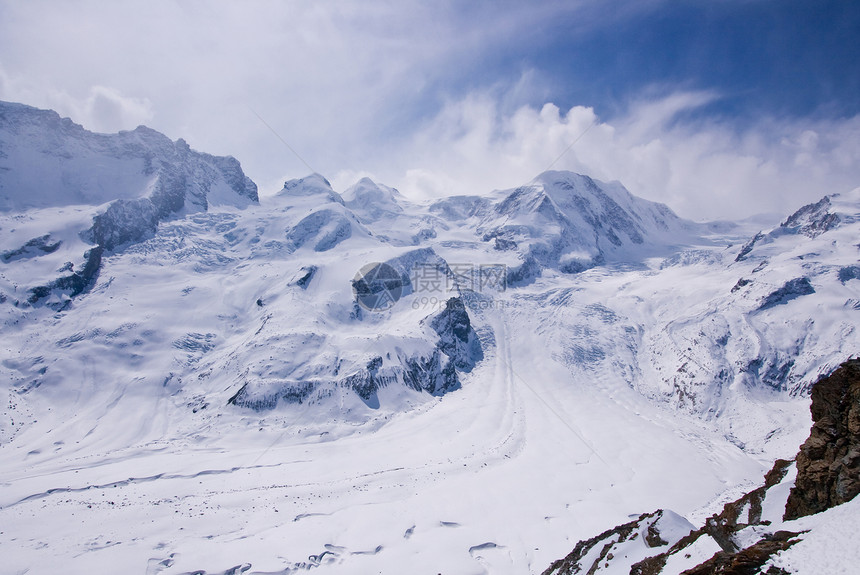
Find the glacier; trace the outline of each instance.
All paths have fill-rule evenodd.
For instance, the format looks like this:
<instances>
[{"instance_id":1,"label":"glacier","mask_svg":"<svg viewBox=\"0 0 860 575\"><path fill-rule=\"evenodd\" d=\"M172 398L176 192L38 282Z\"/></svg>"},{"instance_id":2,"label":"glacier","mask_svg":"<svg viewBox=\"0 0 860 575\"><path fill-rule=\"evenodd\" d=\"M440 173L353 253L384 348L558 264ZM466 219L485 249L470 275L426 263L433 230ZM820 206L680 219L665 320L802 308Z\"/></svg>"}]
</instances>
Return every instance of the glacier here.
<instances>
[{"instance_id":1,"label":"glacier","mask_svg":"<svg viewBox=\"0 0 860 575\"><path fill-rule=\"evenodd\" d=\"M582 539L628 521L631 510L670 509L692 521L757 483L776 458L792 455L809 430L809 387L860 349L860 282L858 269L860 190L822 198L768 231L742 223L701 224L681 219L666 206L634 197L622 185L568 172L546 172L523 186L420 203L366 177L340 193L319 173L288 181L281 190L261 195L235 159L205 155L146 128L111 135L91 133L51 112L0 103L0 394L0 543L9 572L124 570L151 573L291 573L312 569L335 573L402 572L404 566L424 565L438 573L538 573ZM397 297L382 310L359 305L360 272L383 264L397 272Z\"/></svg>"}]
</instances>

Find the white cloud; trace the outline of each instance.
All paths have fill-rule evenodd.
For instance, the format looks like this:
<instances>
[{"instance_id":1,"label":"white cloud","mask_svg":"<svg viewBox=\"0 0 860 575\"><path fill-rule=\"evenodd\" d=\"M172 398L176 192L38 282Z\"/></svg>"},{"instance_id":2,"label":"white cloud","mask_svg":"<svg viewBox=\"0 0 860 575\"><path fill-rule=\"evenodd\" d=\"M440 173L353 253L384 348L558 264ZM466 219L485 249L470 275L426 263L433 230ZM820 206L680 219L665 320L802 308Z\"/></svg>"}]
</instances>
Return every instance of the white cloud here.
<instances>
[{"instance_id":1,"label":"white cloud","mask_svg":"<svg viewBox=\"0 0 860 575\"><path fill-rule=\"evenodd\" d=\"M64 93L55 93L51 97L54 103L50 106L61 114L70 116L92 131L108 133L131 129L149 122L153 119L154 115L152 103L147 98L138 98L125 96L115 89L103 86L92 86L86 98L78 100Z\"/></svg>"},{"instance_id":2,"label":"white cloud","mask_svg":"<svg viewBox=\"0 0 860 575\"><path fill-rule=\"evenodd\" d=\"M513 2L327 2L255 0L240 3L191 0L180 2L0 1L0 98L53 108L96 131L130 129L142 122L208 153L235 155L264 194L277 192L284 179L305 175L308 169L254 116L255 111L316 170L330 177L337 190L347 187L351 176L367 175L419 197L481 192L524 184L553 163L571 142L589 130L553 167L585 172L604 180L619 179L634 193L665 202L687 217L708 218L787 210L821 195L860 185L858 119L816 121L763 119L740 130L717 121L691 120L687 112L716 101L717 93L687 90L644 96L610 119L598 118L591 107L522 104L551 101L555 79L525 68L506 78L511 68L488 70L498 53L541 43L561 20L567 35L606 26L639 10L651 10L662 1L555 0L528 4Z\"/></svg>"},{"instance_id":3,"label":"white cloud","mask_svg":"<svg viewBox=\"0 0 860 575\"><path fill-rule=\"evenodd\" d=\"M860 116L842 121L778 121L768 118L739 132L715 120L680 121L678 115L714 101L716 94L696 92L680 92L631 104L627 113L609 123L598 120L591 108L577 106L563 112L551 103L539 109L524 105L511 114L500 113L497 101L485 95L471 95L449 104L417 134L398 159L404 167L400 173L387 172L390 182L415 198L454 194L483 193L494 188L509 188L526 183L550 165L576 138L582 138L558 159L552 169L571 169L604 180L621 180L634 194L665 203L683 215L695 219L740 218L764 212L785 213L829 193L849 190L860 185Z\"/></svg>"},{"instance_id":4,"label":"white cloud","mask_svg":"<svg viewBox=\"0 0 860 575\"><path fill-rule=\"evenodd\" d=\"M84 97L76 97L63 90L48 86L40 86L22 77L11 77L0 65L0 99L7 101L16 101L43 108L53 109L62 116L67 116L91 131L108 133L131 129L150 122L154 116L153 104L147 99L126 96L116 89L100 85L91 86Z\"/></svg>"}]
</instances>

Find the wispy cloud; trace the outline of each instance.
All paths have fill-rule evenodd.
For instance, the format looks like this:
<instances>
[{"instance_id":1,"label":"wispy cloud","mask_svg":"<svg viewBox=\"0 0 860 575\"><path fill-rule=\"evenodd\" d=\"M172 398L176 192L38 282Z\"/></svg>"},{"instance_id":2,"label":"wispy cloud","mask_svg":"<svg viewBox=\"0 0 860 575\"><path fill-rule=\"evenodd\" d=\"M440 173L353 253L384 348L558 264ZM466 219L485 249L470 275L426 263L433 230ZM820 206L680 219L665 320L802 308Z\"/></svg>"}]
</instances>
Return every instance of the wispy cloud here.
<instances>
[{"instance_id":1,"label":"wispy cloud","mask_svg":"<svg viewBox=\"0 0 860 575\"><path fill-rule=\"evenodd\" d=\"M752 123L700 113L733 95L693 81L687 83L655 79L663 88L650 90L622 81L643 60L620 61L636 52L636 34L648 32L635 25L639 17L672 16L677 5L689 12L696 3L630 0L426 2L346 1L321 2L258 0L243 2L188 0L156 3L34 0L26 2L0 1L0 97L55 109L94 130L130 129L142 122L210 153L236 155L264 193L276 191L284 178L302 176L307 169L270 131L267 124L316 169L345 186L352 175L370 175L419 196L481 192L526 182L547 166L589 125L590 131L556 166L624 182L634 193L663 201L690 217L732 216L785 207L860 183L857 170L857 118L758 118ZM735 6L770 6L773 2L722 1L715 13L728 15ZM665 49L648 62L679 56L680 46L658 44ZM678 69L707 69L695 60Z\"/></svg>"},{"instance_id":2,"label":"wispy cloud","mask_svg":"<svg viewBox=\"0 0 860 575\"><path fill-rule=\"evenodd\" d=\"M383 175L409 195L422 198L454 194L484 193L492 188L506 188L526 183L549 166L558 155L593 123L587 134L560 159L555 168L584 172L600 179L621 181L635 194L666 203L685 216L697 219L738 218L765 212L783 213L826 194L849 190L860 185L860 116L845 120L781 120L765 118L742 129L716 120L683 120L686 114L718 99L714 93L680 92L632 103L628 111L610 122L599 120L592 108L577 106L565 111L550 103L538 108L523 106L511 114L501 113L499 103L485 94L473 94L449 104L419 132L399 156L400 173L387 169Z\"/></svg>"}]
</instances>

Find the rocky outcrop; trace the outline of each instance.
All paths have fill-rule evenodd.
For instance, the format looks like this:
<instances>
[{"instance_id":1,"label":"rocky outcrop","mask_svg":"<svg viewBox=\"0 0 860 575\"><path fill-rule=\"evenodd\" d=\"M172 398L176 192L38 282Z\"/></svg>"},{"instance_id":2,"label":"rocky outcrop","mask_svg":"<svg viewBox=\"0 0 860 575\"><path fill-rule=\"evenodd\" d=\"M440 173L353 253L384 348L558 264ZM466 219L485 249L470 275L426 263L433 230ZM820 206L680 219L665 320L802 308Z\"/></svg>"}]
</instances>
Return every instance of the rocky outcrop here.
<instances>
[{"instance_id":1,"label":"rocky outcrop","mask_svg":"<svg viewBox=\"0 0 860 575\"><path fill-rule=\"evenodd\" d=\"M745 244L742 247L735 259L735 262L739 262L744 261L753 249L757 242L761 241L765 236L760 232L759 232Z\"/></svg>"},{"instance_id":2,"label":"rocky outcrop","mask_svg":"<svg viewBox=\"0 0 860 575\"><path fill-rule=\"evenodd\" d=\"M819 201L802 207L781 224L780 229L789 233L798 233L813 238L837 226L840 221L839 215L831 212L831 200L830 196L826 196Z\"/></svg>"},{"instance_id":3,"label":"rocky outcrop","mask_svg":"<svg viewBox=\"0 0 860 575\"><path fill-rule=\"evenodd\" d=\"M782 286L765 297L757 311L767 310L778 305L783 305L797 298L815 293L815 290L807 277L791 279Z\"/></svg>"},{"instance_id":4,"label":"rocky outcrop","mask_svg":"<svg viewBox=\"0 0 860 575\"><path fill-rule=\"evenodd\" d=\"M778 531L772 534L766 534L764 538L755 544L737 552L719 552L707 561L691 569L684 571L682 575L753 575L761 572L767 575L781 575L786 572L773 567L764 572L760 571L774 554L780 551L784 551L799 541L798 533L787 531Z\"/></svg>"},{"instance_id":5,"label":"rocky outcrop","mask_svg":"<svg viewBox=\"0 0 860 575\"><path fill-rule=\"evenodd\" d=\"M820 512L853 499L860 491L860 358L845 363L831 375L821 380L813 386L811 408L813 423L810 436L800 449L797 459L798 476L787 502L785 519L789 520Z\"/></svg>"},{"instance_id":6,"label":"rocky outcrop","mask_svg":"<svg viewBox=\"0 0 860 575\"><path fill-rule=\"evenodd\" d=\"M734 261L738 263L749 258L754 249L765 244L771 243L779 237L787 235L802 235L812 239L855 219L850 208L847 213L843 211L845 207L840 194L833 194L822 198L817 202L805 205L796 211L777 227L766 234L759 232L742 246Z\"/></svg>"},{"instance_id":7,"label":"rocky outcrop","mask_svg":"<svg viewBox=\"0 0 860 575\"><path fill-rule=\"evenodd\" d=\"M377 393L383 388L398 385L417 391L439 396L460 388L459 373L469 373L484 356L480 340L472 325L464 302L458 297L449 299L443 309L425 318L422 323L431 329L424 332L426 336L436 335L439 339L420 342L419 347L408 354L395 347L358 365L342 359L335 362L336 367L313 378L289 378L270 380L246 378L240 389L228 400L228 404L260 411L276 408L279 403L304 403L332 395L338 388L351 390L369 406L379 407Z\"/></svg>"},{"instance_id":8,"label":"rocky outcrop","mask_svg":"<svg viewBox=\"0 0 860 575\"><path fill-rule=\"evenodd\" d=\"M21 259L27 259L45 254L49 254L55 252L63 242L59 240L54 241L50 234L45 235L29 240L22 246L16 249L7 251L0 255L0 259L5 263Z\"/></svg>"},{"instance_id":9,"label":"rocky outcrop","mask_svg":"<svg viewBox=\"0 0 860 575\"><path fill-rule=\"evenodd\" d=\"M772 564L771 559L803 539L806 532L785 522L824 511L849 501L860 492L860 359L853 359L844 363L830 375L819 380L812 388L812 432L794 461L778 460L765 476L764 485L725 505L721 512L708 518L703 526L675 539L662 553L655 554L641 548L623 553L614 552L620 543L632 541L655 514L645 514L635 521L608 530L594 538L579 542L568 556L552 564L544 575L594 574L609 571L634 575L716 575L787 575L786 571ZM647 548L656 548L663 538L653 537L642 541ZM631 565L624 559L638 554L647 556Z\"/></svg>"},{"instance_id":10,"label":"rocky outcrop","mask_svg":"<svg viewBox=\"0 0 860 575\"><path fill-rule=\"evenodd\" d=\"M70 297L74 297L88 290L98 277L104 249L98 245L84 253L85 264L82 270L63 276L44 286L38 286L30 290L29 303L33 304L46 297L55 289L68 293Z\"/></svg>"},{"instance_id":11,"label":"rocky outcrop","mask_svg":"<svg viewBox=\"0 0 860 575\"><path fill-rule=\"evenodd\" d=\"M456 369L460 371L469 372L483 357L483 352L477 335L473 329L463 300L458 297L448 299L443 310L430 320L430 326L439 336L438 349L447 356Z\"/></svg>"},{"instance_id":12,"label":"rocky outcrop","mask_svg":"<svg viewBox=\"0 0 860 575\"><path fill-rule=\"evenodd\" d=\"M637 519L608 530L590 539L579 542L565 558L556 561L541 575L562 575L591 574L611 564L617 568L619 563L630 557L641 556L638 552L643 548L657 550L667 548L693 529L692 525L671 511L657 510L657 511L640 515Z\"/></svg>"},{"instance_id":13,"label":"rocky outcrop","mask_svg":"<svg viewBox=\"0 0 860 575\"><path fill-rule=\"evenodd\" d=\"M72 205L87 208L93 218L75 219L75 213L82 210L59 211L50 218L52 231L67 229L62 241L47 234L30 240L21 247L0 254L0 262L13 265L17 260L39 258L43 260L62 258L80 263L80 256L84 251L84 270L65 276L44 273L38 278L28 277L30 303L35 303L58 290L71 297L83 292L96 276L103 252L119 251L153 236L160 222L193 213L207 211L213 201L242 207L258 201L257 185L246 176L235 158L214 156L192 150L184 140L171 141L167 136L144 126L114 134L93 133L52 111L42 110L19 104L0 102L0 212L18 212L33 209L53 210Z\"/></svg>"}]
</instances>

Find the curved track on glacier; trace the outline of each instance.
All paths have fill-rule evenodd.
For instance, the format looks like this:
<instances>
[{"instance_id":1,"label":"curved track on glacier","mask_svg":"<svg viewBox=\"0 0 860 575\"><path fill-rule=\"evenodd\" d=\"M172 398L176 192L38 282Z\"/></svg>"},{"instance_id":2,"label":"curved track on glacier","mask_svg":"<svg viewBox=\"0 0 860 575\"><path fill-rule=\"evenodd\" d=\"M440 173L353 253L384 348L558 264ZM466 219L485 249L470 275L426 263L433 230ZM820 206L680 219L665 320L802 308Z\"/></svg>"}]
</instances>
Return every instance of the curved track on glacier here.
<instances>
[{"instance_id":1,"label":"curved track on glacier","mask_svg":"<svg viewBox=\"0 0 860 575\"><path fill-rule=\"evenodd\" d=\"M134 572L147 564L148 573L223 572L235 566L250 565L250 572L291 572L315 567L331 573L391 572L404 565L424 564L444 573L538 572L568 549L572 539L624 517L631 508L645 511L666 503L682 509L723 489L731 474L743 457L730 453L699 453L704 442L696 428L663 419L661 413L628 389L618 389L601 374L574 373L559 362L543 360L553 330L536 335L547 318L527 317L511 298L509 308L474 313L478 332L492 332L484 361L465 378L462 389L375 422L340 430L340 434L311 436L254 418L235 419L221 436L212 436L213 429L199 429L179 437L158 437L164 426L153 424L135 430L133 444L140 445L140 434L156 433L144 447L131 446L126 435L111 446L109 434L92 443L98 451L7 466L0 480L0 523L16 523L32 536L20 555L29 565L46 567L35 519L29 532L26 525L48 509L57 519L50 557L69 557L69 573L85 572L110 562ZM102 421L115 423L130 405L118 399L111 408L92 417L96 434ZM665 475L669 465L686 470L690 479ZM657 493L677 491L670 501L662 501Z\"/></svg>"}]
</instances>

